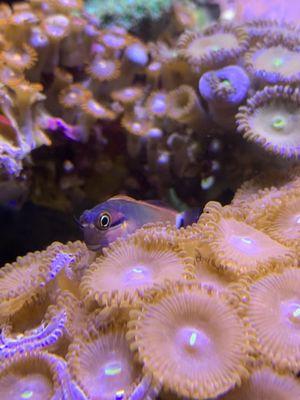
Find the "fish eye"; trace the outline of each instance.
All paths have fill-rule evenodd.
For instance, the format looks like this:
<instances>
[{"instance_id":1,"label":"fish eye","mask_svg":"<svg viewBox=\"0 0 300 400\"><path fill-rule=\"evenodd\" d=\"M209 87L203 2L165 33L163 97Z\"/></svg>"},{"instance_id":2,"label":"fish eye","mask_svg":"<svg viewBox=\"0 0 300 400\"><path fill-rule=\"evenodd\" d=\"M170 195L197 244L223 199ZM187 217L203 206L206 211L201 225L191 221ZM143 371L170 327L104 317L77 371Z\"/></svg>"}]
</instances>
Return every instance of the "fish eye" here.
<instances>
[{"instance_id":1,"label":"fish eye","mask_svg":"<svg viewBox=\"0 0 300 400\"><path fill-rule=\"evenodd\" d=\"M103 230L108 229L111 223L111 217L109 213L106 212L102 212L104 213L101 213L97 220L96 227Z\"/></svg>"}]
</instances>

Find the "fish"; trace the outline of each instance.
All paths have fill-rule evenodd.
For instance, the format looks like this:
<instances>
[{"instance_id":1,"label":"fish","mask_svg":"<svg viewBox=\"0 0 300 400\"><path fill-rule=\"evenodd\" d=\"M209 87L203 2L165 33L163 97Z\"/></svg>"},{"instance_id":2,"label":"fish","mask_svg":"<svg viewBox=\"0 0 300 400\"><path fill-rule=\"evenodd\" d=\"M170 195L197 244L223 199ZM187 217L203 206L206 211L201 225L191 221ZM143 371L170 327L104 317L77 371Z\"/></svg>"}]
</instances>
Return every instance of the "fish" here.
<instances>
[{"instance_id":1,"label":"fish","mask_svg":"<svg viewBox=\"0 0 300 400\"><path fill-rule=\"evenodd\" d=\"M84 240L88 248L93 251L99 251L114 241L119 238L124 238L133 233L144 225L149 223L162 222L166 223L168 222L179 228L196 221L200 214L199 210L193 210L180 213L171 208L148 201L137 200L131 197L123 195L117 195L97 205L93 208L89 210L85 210L81 215L78 222L83 231Z\"/></svg>"}]
</instances>

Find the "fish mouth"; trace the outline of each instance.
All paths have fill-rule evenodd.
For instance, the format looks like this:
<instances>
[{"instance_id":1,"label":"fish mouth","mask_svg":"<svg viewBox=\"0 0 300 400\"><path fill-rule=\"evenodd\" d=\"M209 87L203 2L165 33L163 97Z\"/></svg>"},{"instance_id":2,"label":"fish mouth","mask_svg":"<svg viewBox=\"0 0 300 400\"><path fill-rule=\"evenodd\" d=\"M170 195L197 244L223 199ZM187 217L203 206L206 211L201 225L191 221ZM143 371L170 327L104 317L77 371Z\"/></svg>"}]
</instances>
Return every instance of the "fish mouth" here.
<instances>
[{"instance_id":1,"label":"fish mouth","mask_svg":"<svg viewBox=\"0 0 300 400\"><path fill-rule=\"evenodd\" d=\"M86 243L87 248L92 251L97 251L101 249L102 247L101 245L97 244L92 244Z\"/></svg>"}]
</instances>

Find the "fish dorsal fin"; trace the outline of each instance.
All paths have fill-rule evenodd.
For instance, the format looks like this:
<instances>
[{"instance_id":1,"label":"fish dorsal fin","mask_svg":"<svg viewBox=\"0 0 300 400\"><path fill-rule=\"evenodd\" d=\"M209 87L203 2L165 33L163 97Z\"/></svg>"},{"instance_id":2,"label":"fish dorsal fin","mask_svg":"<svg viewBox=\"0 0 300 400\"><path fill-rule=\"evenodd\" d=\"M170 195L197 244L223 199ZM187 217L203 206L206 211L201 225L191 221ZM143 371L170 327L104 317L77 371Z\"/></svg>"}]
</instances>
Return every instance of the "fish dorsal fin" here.
<instances>
[{"instance_id":1,"label":"fish dorsal fin","mask_svg":"<svg viewBox=\"0 0 300 400\"><path fill-rule=\"evenodd\" d=\"M145 200L144 203L145 203L159 207L166 208L164 209L172 210L172 207L166 203L160 200Z\"/></svg>"},{"instance_id":2,"label":"fish dorsal fin","mask_svg":"<svg viewBox=\"0 0 300 400\"><path fill-rule=\"evenodd\" d=\"M163 208L170 211L174 211L174 209L170 206L162 201L158 200L137 200L129 196L125 195L116 195L109 199L109 200L113 200L117 201L118 200L125 201L133 203L137 203L141 205L147 205L149 206Z\"/></svg>"},{"instance_id":3,"label":"fish dorsal fin","mask_svg":"<svg viewBox=\"0 0 300 400\"><path fill-rule=\"evenodd\" d=\"M132 203L134 202L137 203L151 206L163 208L168 210L172 210L174 211L171 206L164 202L160 200L137 200L129 196L125 195L117 195L112 197L108 200L119 200L128 201Z\"/></svg>"},{"instance_id":4,"label":"fish dorsal fin","mask_svg":"<svg viewBox=\"0 0 300 400\"><path fill-rule=\"evenodd\" d=\"M125 195L116 195L112 197L108 200L121 200L133 202L135 202L139 201L129 196Z\"/></svg>"}]
</instances>

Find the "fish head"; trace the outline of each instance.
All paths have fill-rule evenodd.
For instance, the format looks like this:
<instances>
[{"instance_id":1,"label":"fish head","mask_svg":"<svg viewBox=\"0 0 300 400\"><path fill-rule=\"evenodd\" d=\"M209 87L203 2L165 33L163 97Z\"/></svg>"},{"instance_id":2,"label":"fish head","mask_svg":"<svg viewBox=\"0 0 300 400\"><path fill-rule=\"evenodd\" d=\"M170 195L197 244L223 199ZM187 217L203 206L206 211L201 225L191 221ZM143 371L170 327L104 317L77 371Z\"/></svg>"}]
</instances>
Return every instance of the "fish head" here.
<instances>
[{"instance_id":1,"label":"fish head","mask_svg":"<svg viewBox=\"0 0 300 400\"><path fill-rule=\"evenodd\" d=\"M89 210L84 211L79 220L79 223L83 231L85 243L90 250L97 251L104 247L108 246L112 242L119 238L127 235L130 231L130 222L123 211L120 202L109 200L100 204Z\"/></svg>"}]
</instances>

